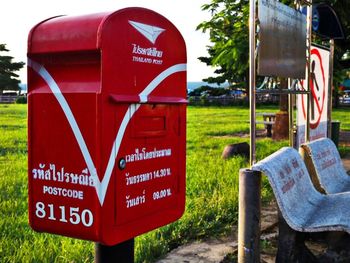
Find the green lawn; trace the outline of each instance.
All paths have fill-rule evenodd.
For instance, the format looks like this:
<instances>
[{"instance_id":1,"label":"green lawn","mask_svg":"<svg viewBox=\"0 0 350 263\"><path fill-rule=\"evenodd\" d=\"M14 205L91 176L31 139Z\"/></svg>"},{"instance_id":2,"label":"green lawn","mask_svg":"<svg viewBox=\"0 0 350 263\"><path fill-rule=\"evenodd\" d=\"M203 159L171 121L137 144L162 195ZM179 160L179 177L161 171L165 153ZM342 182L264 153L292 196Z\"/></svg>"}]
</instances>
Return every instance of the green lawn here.
<instances>
[{"instance_id":1,"label":"green lawn","mask_svg":"<svg viewBox=\"0 0 350 263\"><path fill-rule=\"evenodd\" d=\"M187 194L186 211L184 215L179 221L136 238L136 256L137 262L151 262L171 249L190 240L222 235L229 232L233 225L237 223L238 203L238 170L248 166L247 162L240 157L225 161L221 159L221 154L225 145L238 142L249 141L248 137L244 138L233 136L239 132L249 132L248 118L249 112L246 107L232 107L228 108L212 107L188 107L187 144ZM28 224L27 207L27 150L26 105L0 105L0 239L0 262L93 262L93 244L89 242L35 232L31 230ZM257 158L260 159L287 144L287 141L275 142L270 139L259 139L257 143ZM341 129L350 130L350 108L334 111L333 118L341 120ZM266 201L271 195L270 188L264 179L263 197ZM258 108L258 111L277 111L275 107Z\"/></svg>"},{"instance_id":2,"label":"green lawn","mask_svg":"<svg viewBox=\"0 0 350 263\"><path fill-rule=\"evenodd\" d=\"M345 108L333 109L332 114L332 118L333 120L337 120L341 122L341 130L343 130L350 131L350 107Z\"/></svg>"}]
</instances>

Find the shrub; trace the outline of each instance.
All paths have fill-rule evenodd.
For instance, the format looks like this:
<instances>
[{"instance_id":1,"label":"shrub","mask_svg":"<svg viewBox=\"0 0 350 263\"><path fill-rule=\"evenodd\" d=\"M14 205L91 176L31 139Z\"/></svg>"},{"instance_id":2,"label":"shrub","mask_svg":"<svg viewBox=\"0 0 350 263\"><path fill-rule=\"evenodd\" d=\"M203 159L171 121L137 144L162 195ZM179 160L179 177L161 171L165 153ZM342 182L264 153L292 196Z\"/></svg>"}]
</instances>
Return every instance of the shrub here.
<instances>
[{"instance_id":1,"label":"shrub","mask_svg":"<svg viewBox=\"0 0 350 263\"><path fill-rule=\"evenodd\" d=\"M21 96L16 99L16 104L27 104L27 97L25 96Z\"/></svg>"}]
</instances>

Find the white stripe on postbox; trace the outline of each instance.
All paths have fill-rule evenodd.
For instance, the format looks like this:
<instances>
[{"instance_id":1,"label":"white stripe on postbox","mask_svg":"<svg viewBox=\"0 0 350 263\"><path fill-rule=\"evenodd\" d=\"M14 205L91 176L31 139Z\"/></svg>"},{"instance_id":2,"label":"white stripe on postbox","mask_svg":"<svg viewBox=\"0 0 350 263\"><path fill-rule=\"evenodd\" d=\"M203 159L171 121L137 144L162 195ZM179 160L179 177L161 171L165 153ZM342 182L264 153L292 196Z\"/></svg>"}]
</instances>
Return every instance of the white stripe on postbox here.
<instances>
[{"instance_id":1,"label":"white stripe on postbox","mask_svg":"<svg viewBox=\"0 0 350 263\"><path fill-rule=\"evenodd\" d=\"M38 73L45 81L49 87L55 97L59 103L69 123L83 155L83 157L86 163L91 176L94 178L96 184L99 184L99 180L97 176L96 169L88 149L84 139L74 116L70 108L68 103L62 93L59 87L55 81L49 73L43 66L36 62L28 58L28 66Z\"/></svg>"},{"instance_id":2,"label":"white stripe on postbox","mask_svg":"<svg viewBox=\"0 0 350 263\"><path fill-rule=\"evenodd\" d=\"M88 168L91 176L95 179L95 189L101 206L103 205L106 194L111 176L123 137L128 124L141 105L139 104L131 104L125 114L114 141L112 147L109 160L102 181L100 182L96 169L84 139L77 123L68 103L62 93L59 87L53 78L43 66L36 62L28 58L28 65L44 79L61 107L70 125ZM163 71L149 83L145 89L139 94L140 103L147 103L149 95L161 82L171 75L178 72L186 71L186 64L176 64Z\"/></svg>"},{"instance_id":3,"label":"white stripe on postbox","mask_svg":"<svg viewBox=\"0 0 350 263\"><path fill-rule=\"evenodd\" d=\"M165 79L171 75L178 72L182 71L186 71L186 64L178 64L174 65L165 70L161 73L149 83L145 89L139 94L140 102L144 102L144 103L148 101L148 95Z\"/></svg>"}]
</instances>

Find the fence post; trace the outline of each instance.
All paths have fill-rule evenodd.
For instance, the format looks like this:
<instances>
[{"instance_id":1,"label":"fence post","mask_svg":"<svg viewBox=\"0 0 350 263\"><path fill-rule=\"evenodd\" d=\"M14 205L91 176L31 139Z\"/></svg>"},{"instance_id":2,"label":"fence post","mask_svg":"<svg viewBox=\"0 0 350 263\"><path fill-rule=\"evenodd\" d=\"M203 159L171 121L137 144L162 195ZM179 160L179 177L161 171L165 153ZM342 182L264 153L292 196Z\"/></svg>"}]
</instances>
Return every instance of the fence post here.
<instances>
[{"instance_id":1,"label":"fence post","mask_svg":"<svg viewBox=\"0 0 350 263\"><path fill-rule=\"evenodd\" d=\"M260 262L260 222L261 200L261 172L247 169L241 169L239 173L239 210L238 233L238 263L256 263Z\"/></svg>"},{"instance_id":2,"label":"fence post","mask_svg":"<svg viewBox=\"0 0 350 263\"><path fill-rule=\"evenodd\" d=\"M133 263L134 261L134 239L130 239L130 240L125 241L122 243L112 246L106 246L100 243L95 243L95 263Z\"/></svg>"}]
</instances>

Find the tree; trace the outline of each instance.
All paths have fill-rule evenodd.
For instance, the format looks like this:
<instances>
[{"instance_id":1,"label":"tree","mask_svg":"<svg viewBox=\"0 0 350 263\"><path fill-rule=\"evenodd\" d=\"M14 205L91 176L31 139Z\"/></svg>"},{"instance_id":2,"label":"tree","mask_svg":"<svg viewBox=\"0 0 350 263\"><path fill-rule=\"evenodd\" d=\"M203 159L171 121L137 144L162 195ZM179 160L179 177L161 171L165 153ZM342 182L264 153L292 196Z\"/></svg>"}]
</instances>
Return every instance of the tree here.
<instances>
[{"instance_id":1,"label":"tree","mask_svg":"<svg viewBox=\"0 0 350 263\"><path fill-rule=\"evenodd\" d=\"M0 55L0 93L1 93L5 90L19 90L19 86L17 85L21 82L17 79L19 77L15 72L19 70L23 67L25 63L23 62L13 62L13 57L4 55ZM10 51L6 48L6 44L0 44L0 51L1 53Z\"/></svg>"},{"instance_id":2,"label":"tree","mask_svg":"<svg viewBox=\"0 0 350 263\"><path fill-rule=\"evenodd\" d=\"M196 28L204 32L209 31L210 36L210 40L213 44L208 47L209 57L200 57L199 60L209 65L218 67L215 73L220 74L216 77L210 77L204 80L210 83L239 82L245 87L248 95L249 81L249 66L248 62L249 42L249 29L248 25L249 11L249 0L211 0L211 3L202 6L202 10L211 12L212 16L209 21L204 21ZM350 33L350 20L347 12L349 9L350 5L348 0L331 0L327 2L338 12L338 15L343 23L345 34ZM336 48L334 64L335 64L335 77L343 76L344 68L340 62L342 57L349 51L349 36L345 41L336 41ZM288 118L276 118L276 122L280 122L279 127L288 127ZM295 1L289 0L281 0L281 2L288 5L292 5ZM287 116L283 103L280 106L280 112ZM275 131L277 135L283 133L282 137L289 133L281 132L277 128ZM322 39L315 37L318 41L322 42ZM313 1L314 4L322 1ZM282 96L280 101L284 101ZM285 83L284 79L281 83Z\"/></svg>"},{"instance_id":3,"label":"tree","mask_svg":"<svg viewBox=\"0 0 350 263\"><path fill-rule=\"evenodd\" d=\"M198 59L208 65L218 67L217 71L218 77L209 77L203 80L212 83L222 83L226 81L230 83L240 83L246 88L248 88L249 74L248 54L249 50L249 29L248 25L249 11L249 0L211 0L210 3L202 6L202 10L210 12L213 15L209 21L205 21L198 25L197 30L208 31L212 45L208 46L208 57L201 57ZM347 13L350 7L350 1L346 0L329 0L327 3L333 7L338 15L343 25L347 39L340 41L336 41L335 57L334 64L335 76L342 77L345 67L350 68L350 61L347 66L342 60L343 56L349 51L350 41L350 18ZM290 5L295 2L291 0L281 0L282 3ZM314 4L325 1L313 1Z\"/></svg>"},{"instance_id":4,"label":"tree","mask_svg":"<svg viewBox=\"0 0 350 263\"><path fill-rule=\"evenodd\" d=\"M350 19L348 14L348 10L350 10L350 1L344 0L333 0L329 2L334 9L340 20L342 24L345 36L345 40L336 40L335 43L334 66L334 72L333 77L334 75L333 86L334 88L333 92L334 102L334 107L338 107L340 88L341 83L346 79L350 68L350 57L346 55L350 53Z\"/></svg>"},{"instance_id":5,"label":"tree","mask_svg":"<svg viewBox=\"0 0 350 263\"><path fill-rule=\"evenodd\" d=\"M210 77L203 80L209 83L215 83L220 84L226 81L230 83L248 83L249 79L248 55L248 48L249 44L248 39L248 34L249 30L247 20L248 22L249 13L248 0L239 1L225 0L212 0L210 4L203 5L202 10L211 12L212 16L210 20L202 22L196 29L205 32L209 30L210 40L213 44L212 46L208 46L209 57L200 57L199 60L209 65L219 67L215 72L219 75L216 77Z\"/></svg>"}]
</instances>

